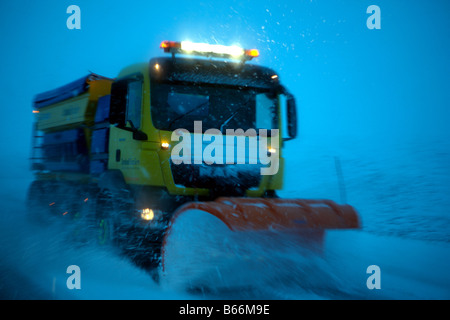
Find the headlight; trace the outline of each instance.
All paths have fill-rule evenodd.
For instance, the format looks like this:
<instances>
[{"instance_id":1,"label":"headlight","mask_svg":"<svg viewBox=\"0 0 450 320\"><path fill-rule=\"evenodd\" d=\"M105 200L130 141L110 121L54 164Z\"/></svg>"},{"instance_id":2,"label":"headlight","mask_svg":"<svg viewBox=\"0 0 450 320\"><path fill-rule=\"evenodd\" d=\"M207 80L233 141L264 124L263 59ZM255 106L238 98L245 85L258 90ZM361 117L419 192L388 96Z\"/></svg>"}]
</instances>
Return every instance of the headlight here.
<instances>
[{"instance_id":1,"label":"headlight","mask_svg":"<svg viewBox=\"0 0 450 320\"><path fill-rule=\"evenodd\" d=\"M143 209L141 213L141 218L144 220L149 221L153 220L155 216L153 210L148 208L144 209Z\"/></svg>"}]
</instances>

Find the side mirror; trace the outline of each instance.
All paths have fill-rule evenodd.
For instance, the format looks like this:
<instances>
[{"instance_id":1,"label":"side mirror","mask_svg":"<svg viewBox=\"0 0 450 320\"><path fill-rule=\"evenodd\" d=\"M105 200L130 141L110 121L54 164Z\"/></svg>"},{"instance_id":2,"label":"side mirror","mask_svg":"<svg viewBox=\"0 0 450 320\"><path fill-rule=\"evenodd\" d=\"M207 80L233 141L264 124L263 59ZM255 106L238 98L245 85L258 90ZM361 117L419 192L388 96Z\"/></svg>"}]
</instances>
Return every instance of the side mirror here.
<instances>
[{"instance_id":1,"label":"side mirror","mask_svg":"<svg viewBox=\"0 0 450 320\"><path fill-rule=\"evenodd\" d=\"M147 134L142 131L138 130L134 131L133 132L133 139L135 140L139 140L144 141L148 140L148 138Z\"/></svg>"},{"instance_id":2,"label":"side mirror","mask_svg":"<svg viewBox=\"0 0 450 320\"><path fill-rule=\"evenodd\" d=\"M127 123L129 123L131 128L126 128L128 127L123 128L123 129L131 131L133 134L133 139L136 140L148 140L148 138L147 134L140 130L136 128L131 120L128 120Z\"/></svg>"},{"instance_id":3,"label":"side mirror","mask_svg":"<svg viewBox=\"0 0 450 320\"><path fill-rule=\"evenodd\" d=\"M293 95L289 93L286 93L287 99L286 103L287 107L287 128L288 138L284 138L283 141L287 141L296 138L297 134L297 120L296 103L295 99Z\"/></svg>"}]
</instances>

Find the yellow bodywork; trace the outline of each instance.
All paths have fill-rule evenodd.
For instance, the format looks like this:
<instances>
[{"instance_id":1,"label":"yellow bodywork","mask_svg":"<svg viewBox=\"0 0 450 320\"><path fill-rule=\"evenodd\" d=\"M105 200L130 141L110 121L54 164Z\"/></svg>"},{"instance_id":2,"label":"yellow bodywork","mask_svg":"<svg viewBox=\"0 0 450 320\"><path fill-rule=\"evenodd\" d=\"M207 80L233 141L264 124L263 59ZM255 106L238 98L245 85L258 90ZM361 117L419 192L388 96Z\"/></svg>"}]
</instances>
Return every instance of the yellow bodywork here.
<instances>
[{"instance_id":1,"label":"yellow bodywork","mask_svg":"<svg viewBox=\"0 0 450 320\"><path fill-rule=\"evenodd\" d=\"M147 63L133 65L123 70L119 75L118 79L131 75L138 74L142 75L143 81L143 95L141 113L142 122L140 126L148 137L148 141L141 141L133 140L132 136L132 132L111 126L109 148L110 152L108 166L109 169L118 169L123 173L125 180L128 184L156 186L165 186L170 194L192 196L196 195L203 196L209 196L209 189L192 188L176 185L173 178L170 166L170 159L171 151L175 144L171 140L172 132L160 130L154 127L151 117L150 94L151 88L149 74L149 65ZM270 176L268 175L262 176L260 185L258 189L247 190L247 196L252 197L259 197L263 195L266 190L278 190L282 188L284 165L284 160L281 153L281 148L279 148L279 171L274 175ZM120 149L121 157L119 162L116 158L116 150ZM167 149L160 148L162 143L169 143L170 147ZM281 134L278 136L280 147L282 143ZM279 116L279 128L281 128L281 113Z\"/></svg>"},{"instance_id":2,"label":"yellow bodywork","mask_svg":"<svg viewBox=\"0 0 450 320\"><path fill-rule=\"evenodd\" d=\"M37 130L44 132L52 132L82 127L86 136L88 149L90 149L91 137L91 130L88 128L93 125L98 101L99 98L110 93L112 81L110 80L98 80L94 81L90 81L88 91L78 96L41 108L37 114Z\"/></svg>"},{"instance_id":3,"label":"yellow bodywork","mask_svg":"<svg viewBox=\"0 0 450 320\"><path fill-rule=\"evenodd\" d=\"M46 132L56 131L84 126L91 126L94 122L95 113L97 104L99 98L110 93L112 81L105 80L90 81L88 91L76 97L54 104L44 107L39 110L37 122L37 129Z\"/></svg>"},{"instance_id":4,"label":"yellow bodywork","mask_svg":"<svg viewBox=\"0 0 450 320\"><path fill-rule=\"evenodd\" d=\"M132 185L165 187L171 195L202 196L209 196L209 189L189 188L175 184L170 167L170 161L171 151L175 144L171 140L172 132L160 130L154 127L151 116L150 87L149 67L148 63L133 65L123 69L117 78L119 80L128 76L138 74L142 75L143 82L141 114L141 122L138 126L149 138L145 141L133 139L133 131L118 128L114 125L110 125L109 140L108 170L121 170L126 183ZM91 127L94 123L95 115L98 99L103 96L110 94L113 80L101 80L90 81L88 91L78 96L40 109L38 114L37 129L44 132L51 132L76 128L84 127L88 145L90 148ZM247 196L254 197L261 197L266 190L278 190L282 188L284 161L281 152L281 133L279 139L279 169L277 174L270 176L262 176L259 188L247 190ZM162 148L161 143L169 143L169 148ZM279 117L280 121L279 128L281 128L281 111Z\"/></svg>"}]
</instances>

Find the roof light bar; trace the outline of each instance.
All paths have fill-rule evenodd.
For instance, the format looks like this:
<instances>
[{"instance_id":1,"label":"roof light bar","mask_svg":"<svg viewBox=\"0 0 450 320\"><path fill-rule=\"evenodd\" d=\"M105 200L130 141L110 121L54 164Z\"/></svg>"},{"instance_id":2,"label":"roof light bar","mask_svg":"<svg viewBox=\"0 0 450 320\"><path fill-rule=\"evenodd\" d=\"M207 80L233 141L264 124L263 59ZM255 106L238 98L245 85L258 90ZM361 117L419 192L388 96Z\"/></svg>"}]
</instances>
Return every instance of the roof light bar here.
<instances>
[{"instance_id":1,"label":"roof light bar","mask_svg":"<svg viewBox=\"0 0 450 320\"><path fill-rule=\"evenodd\" d=\"M200 43L195 43L187 41L178 42L170 41L163 41L160 46L164 51L173 54L178 53L187 54L208 56L219 57L223 57L242 60L246 61L259 56L259 51L255 49L246 50L237 46L227 46L214 44Z\"/></svg>"}]
</instances>

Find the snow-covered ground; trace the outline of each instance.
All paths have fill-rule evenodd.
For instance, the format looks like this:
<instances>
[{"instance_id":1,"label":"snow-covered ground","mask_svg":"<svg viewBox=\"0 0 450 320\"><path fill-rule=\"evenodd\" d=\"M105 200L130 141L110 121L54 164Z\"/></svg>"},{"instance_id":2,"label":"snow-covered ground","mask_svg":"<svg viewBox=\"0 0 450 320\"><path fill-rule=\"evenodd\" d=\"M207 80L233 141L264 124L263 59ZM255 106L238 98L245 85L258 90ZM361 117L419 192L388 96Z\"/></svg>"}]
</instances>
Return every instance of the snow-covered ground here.
<instances>
[{"instance_id":1,"label":"snow-covered ground","mask_svg":"<svg viewBox=\"0 0 450 320\"><path fill-rule=\"evenodd\" d=\"M64 233L52 226L37 228L26 221L25 197L27 187L32 180L27 161L3 164L1 173L0 206L1 259L0 266L0 297L10 299L207 299L211 298L266 299L450 299L450 219L448 212L450 201L450 145L447 141L381 142L345 139L306 139L287 143L285 155L287 159L285 189L279 194L283 197L326 198L341 202L341 195L335 166L337 158L341 164L347 201L361 213L362 230L328 231L324 252L320 255L304 256L301 249L294 246L284 249L272 269L252 263L249 271L242 266L239 272L253 274L252 288L210 293L187 293L159 285L146 273L108 248L95 245L75 246ZM81 270L81 290L69 290L66 285L67 276L66 270L69 265L78 265ZM366 285L367 269L371 265L380 266L381 289L369 290ZM272 281L257 281L266 277L271 272Z\"/></svg>"}]
</instances>

